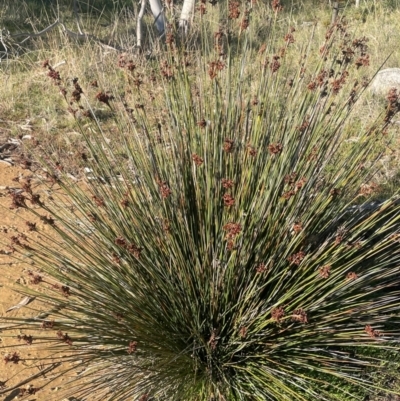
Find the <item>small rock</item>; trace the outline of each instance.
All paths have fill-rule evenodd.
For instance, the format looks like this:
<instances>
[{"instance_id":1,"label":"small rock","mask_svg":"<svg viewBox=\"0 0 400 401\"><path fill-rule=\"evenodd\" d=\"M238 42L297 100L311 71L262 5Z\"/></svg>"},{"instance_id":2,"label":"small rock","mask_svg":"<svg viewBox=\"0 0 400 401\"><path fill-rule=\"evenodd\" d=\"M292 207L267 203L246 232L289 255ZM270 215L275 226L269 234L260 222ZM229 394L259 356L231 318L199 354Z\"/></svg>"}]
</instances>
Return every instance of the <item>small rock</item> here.
<instances>
[{"instance_id":1,"label":"small rock","mask_svg":"<svg viewBox=\"0 0 400 401\"><path fill-rule=\"evenodd\" d=\"M400 68L390 68L379 71L373 80L370 86L370 89L373 94L380 95L387 95L389 90L392 88L396 88L400 92Z\"/></svg>"}]
</instances>

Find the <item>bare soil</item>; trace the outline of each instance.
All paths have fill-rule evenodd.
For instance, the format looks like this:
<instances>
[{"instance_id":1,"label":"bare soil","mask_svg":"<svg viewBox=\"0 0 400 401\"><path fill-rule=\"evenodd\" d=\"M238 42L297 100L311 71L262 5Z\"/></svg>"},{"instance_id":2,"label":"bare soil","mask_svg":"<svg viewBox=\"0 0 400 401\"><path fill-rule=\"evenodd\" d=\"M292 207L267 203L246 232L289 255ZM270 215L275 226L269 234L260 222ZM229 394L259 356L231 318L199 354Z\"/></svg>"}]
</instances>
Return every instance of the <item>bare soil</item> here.
<instances>
[{"instance_id":1,"label":"bare soil","mask_svg":"<svg viewBox=\"0 0 400 401\"><path fill-rule=\"evenodd\" d=\"M8 309L16 305L25 297L13 290L17 283L30 286L30 281L29 271L35 271L35 267L30 264L28 254L20 261L16 260L10 251L10 240L12 236L21 233L25 234L29 237L38 236L47 231L48 227L38 219L33 218L31 214L23 208L10 209L12 202L9 192L21 188L24 179L33 175L31 171L0 162L0 317L7 316L21 317L26 316L35 316L40 305L38 301L34 300L26 306L6 312ZM20 400L33 401L49 400L64 401L79 401L75 397L62 397L63 383L67 379L57 378L42 390L41 387L57 376L57 368L53 368L51 358L47 365L42 365L37 361L46 354L35 346L35 339L34 332L24 332L17 330L10 332L1 330L2 323L0 319L0 401ZM18 335L33 335L33 345L26 344L18 339ZM6 362L7 356L13 355L16 351L20 359L17 364L12 361ZM30 231L26 221L36 223L37 232ZM14 179L19 176L18 182ZM25 395L21 394L25 389Z\"/></svg>"}]
</instances>

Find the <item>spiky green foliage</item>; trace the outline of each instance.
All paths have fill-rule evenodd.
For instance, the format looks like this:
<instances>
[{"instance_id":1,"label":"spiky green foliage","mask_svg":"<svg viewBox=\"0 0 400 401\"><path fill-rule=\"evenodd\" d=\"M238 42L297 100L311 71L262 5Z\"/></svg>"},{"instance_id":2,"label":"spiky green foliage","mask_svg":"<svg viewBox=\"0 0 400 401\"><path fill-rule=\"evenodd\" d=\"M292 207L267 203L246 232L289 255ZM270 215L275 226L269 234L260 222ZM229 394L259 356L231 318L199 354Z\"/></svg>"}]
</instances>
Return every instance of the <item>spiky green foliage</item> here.
<instances>
[{"instance_id":1,"label":"spiky green foliage","mask_svg":"<svg viewBox=\"0 0 400 401\"><path fill-rule=\"evenodd\" d=\"M65 195L54 203L47 201L32 210L53 228L41 233L41 240L29 239L31 258L42 271L45 289L25 291L52 305L51 310L32 319L7 318L11 328L27 333L42 328L32 341L46 346L54 358L64 362L61 374L85 370L77 377L72 375L69 389L94 400L307 400L345 398L375 390L368 374L388 358L389 352L370 352L394 350L398 336L400 246L399 241L399 202L393 197L371 213L351 213L349 207L359 195L359 185L373 173L366 166L391 117L399 106L397 95L392 93L389 110L365 132L354 133L348 121L354 102L364 88L353 83L351 75L359 48L353 44L354 58L337 50L348 39L341 24L337 25L339 40L331 30L321 56L313 53L312 41L298 64L290 59L291 36L280 42L271 34L263 55L251 48L243 32L237 39L237 51L228 51L226 58L218 58L219 47L211 60L194 59L196 70L187 65L187 56L172 46L160 64L165 102L137 108L134 121L124 112L115 111L120 129L118 145L108 140L99 123L96 138L82 128L93 178L84 186L72 185L59 168L54 170ZM26 240L21 236L12 246L25 253ZM357 141L345 141L356 134Z\"/></svg>"}]
</instances>

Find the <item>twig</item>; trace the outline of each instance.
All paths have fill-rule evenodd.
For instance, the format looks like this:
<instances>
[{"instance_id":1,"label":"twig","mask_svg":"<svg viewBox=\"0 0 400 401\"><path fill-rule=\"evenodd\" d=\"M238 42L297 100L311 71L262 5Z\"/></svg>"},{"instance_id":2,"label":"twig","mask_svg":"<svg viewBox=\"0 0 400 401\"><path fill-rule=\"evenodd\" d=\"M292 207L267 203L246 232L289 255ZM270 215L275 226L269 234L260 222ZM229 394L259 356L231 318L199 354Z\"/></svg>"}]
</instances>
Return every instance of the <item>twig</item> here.
<instances>
[{"instance_id":1,"label":"twig","mask_svg":"<svg viewBox=\"0 0 400 401\"><path fill-rule=\"evenodd\" d=\"M45 28L41 31L37 33L22 33L10 35L10 37L16 38L19 37L23 36L27 36L20 44L24 43L27 40L33 37L38 37L57 26L59 24L60 24L59 20L57 19L54 23Z\"/></svg>"},{"instance_id":2,"label":"twig","mask_svg":"<svg viewBox=\"0 0 400 401\"><path fill-rule=\"evenodd\" d=\"M125 51L125 49L121 48L117 45L112 46L105 43L100 39L90 34L78 33L73 32L66 28L64 24L57 19L54 23L45 28L41 31L37 33L22 33L10 35L13 38L17 38L23 36L27 37L19 43L17 44L21 45L30 38L39 37L59 25L61 26L64 33L68 36L76 39L83 40L93 40L101 45L105 48L110 50L121 51Z\"/></svg>"}]
</instances>

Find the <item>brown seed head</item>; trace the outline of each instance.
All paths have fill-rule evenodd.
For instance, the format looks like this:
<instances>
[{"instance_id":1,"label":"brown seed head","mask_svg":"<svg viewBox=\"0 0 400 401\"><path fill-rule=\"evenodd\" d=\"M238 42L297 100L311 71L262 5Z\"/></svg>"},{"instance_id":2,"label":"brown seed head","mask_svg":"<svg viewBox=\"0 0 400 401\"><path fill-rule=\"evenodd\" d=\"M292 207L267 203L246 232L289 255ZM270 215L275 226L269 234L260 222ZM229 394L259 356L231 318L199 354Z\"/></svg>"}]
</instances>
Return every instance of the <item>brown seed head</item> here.
<instances>
[{"instance_id":1,"label":"brown seed head","mask_svg":"<svg viewBox=\"0 0 400 401\"><path fill-rule=\"evenodd\" d=\"M358 278L358 275L354 272L349 272L346 277L347 280L354 280Z\"/></svg>"},{"instance_id":2,"label":"brown seed head","mask_svg":"<svg viewBox=\"0 0 400 401\"><path fill-rule=\"evenodd\" d=\"M128 354L131 354L136 352L137 350L137 345L138 345L137 341L131 341L129 344L128 351L127 349Z\"/></svg>"},{"instance_id":3,"label":"brown seed head","mask_svg":"<svg viewBox=\"0 0 400 401\"><path fill-rule=\"evenodd\" d=\"M275 155L281 153L281 152L283 148L282 144L278 143L270 143L272 144L268 145L268 149L270 153Z\"/></svg>"},{"instance_id":4,"label":"brown seed head","mask_svg":"<svg viewBox=\"0 0 400 401\"><path fill-rule=\"evenodd\" d=\"M277 13L281 11L282 11L283 7L280 3L280 0L272 0L271 5L274 12Z\"/></svg>"},{"instance_id":5,"label":"brown seed head","mask_svg":"<svg viewBox=\"0 0 400 401\"><path fill-rule=\"evenodd\" d=\"M239 11L240 3L237 1L229 1L228 8L229 12L228 13L228 18L231 19L238 19L240 14L240 9Z\"/></svg>"},{"instance_id":6,"label":"brown seed head","mask_svg":"<svg viewBox=\"0 0 400 401\"><path fill-rule=\"evenodd\" d=\"M291 264L300 265L300 264L305 257L306 256L304 252L302 251L300 251L288 257L288 259L287 259Z\"/></svg>"},{"instance_id":7,"label":"brown seed head","mask_svg":"<svg viewBox=\"0 0 400 401\"><path fill-rule=\"evenodd\" d=\"M232 153L234 149L234 141L228 138L224 140L223 149L228 153Z\"/></svg>"},{"instance_id":8,"label":"brown seed head","mask_svg":"<svg viewBox=\"0 0 400 401\"><path fill-rule=\"evenodd\" d=\"M260 274L266 272L268 270L265 264L263 263L259 263L261 264L258 264L256 268L256 272Z\"/></svg>"},{"instance_id":9,"label":"brown seed head","mask_svg":"<svg viewBox=\"0 0 400 401\"><path fill-rule=\"evenodd\" d=\"M280 322L280 320L284 317L285 313L284 308L281 306L274 308L271 311L271 315L272 319L276 321L276 322Z\"/></svg>"},{"instance_id":10,"label":"brown seed head","mask_svg":"<svg viewBox=\"0 0 400 401\"><path fill-rule=\"evenodd\" d=\"M57 333L57 337L63 342L71 346L72 344L72 340L70 336L66 333L64 335L60 329Z\"/></svg>"},{"instance_id":11,"label":"brown seed head","mask_svg":"<svg viewBox=\"0 0 400 401\"><path fill-rule=\"evenodd\" d=\"M18 335L17 338L19 341L24 341L27 345L31 345L33 341L33 337L31 335L27 335L23 334L25 335Z\"/></svg>"},{"instance_id":12,"label":"brown seed head","mask_svg":"<svg viewBox=\"0 0 400 401\"><path fill-rule=\"evenodd\" d=\"M13 364L18 364L19 360L20 362L20 357L18 353L16 352L15 352L11 354L7 354L3 359L6 364L10 362L15 363Z\"/></svg>"},{"instance_id":13,"label":"brown seed head","mask_svg":"<svg viewBox=\"0 0 400 401\"><path fill-rule=\"evenodd\" d=\"M231 222L229 223L228 223L223 226L223 230L227 232L226 236L225 234L225 239L233 239L241 232L242 228L240 224Z\"/></svg>"},{"instance_id":14,"label":"brown seed head","mask_svg":"<svg viewBox=\"0 0 400 401\"><path fill-rule=\"evenodd\" d=\"M301 323L308 323L307 313L301 308L297 309L292 313L292 319L293 321L297 321Z\"/></svg>"},{"instance_id":15,"label":"brown seed head","mask_svg":"<svg viewBox=\"0 0 400 401\"><path fill-rule=\"evenodd\" d=\"M319 275L323 278L328 278L330 275L331 265L326 265L319 268Z\"/></svg>"},{"instance_id":16,"label":"brown seed head","mask_svg":"<svg viewBox=\"0 0 400 401\"><path fill-rule=\"evenodd\" d=\"M364 330L370 337L374 338L378 337L382 335L380 332L380 331L373 329L371 325L366 325Z\"/></svg>"},{"instance_id":17,"label":"brown seed head","mask_svg":"<svg viewBox=\"0 0 400 401\"><path fill-rule=\"evenodd\" d=\"M225 178L224 178L220 181L222 181L222 187L228 189L229 189L233 187L234 183L232 180Z\"/></svg>"},{"instance_id":18,"label":"brown seed head","mask_svg":"<svg viewBox=\"0 0 400 401\"><path fill-rule=\"evenodd\" d=\"M126 249L130 253L139 260L141 253L143 249L144 248L140 247L133 243L132 243L128 245Z\"/></svg>"},{"instance_id":19,"label":"brown seed head","mask_svg":"<svg viewBox=\"0 0 400 401\"><path fill-rule=\"evenodd\" d=\"M301 223L299 222L298 222L294 224L292 228L293 228L294 233L296 233L296 234L302 231L303 228Z\"/></svg>"},{"instance_id":20,"label":"brown seed head","mask_svg":"<svg viewBox=\"0 0 400 401\"><path fill-rule=\"evenodd\" d=\"M192 159L197 166L201 166L202 165L204 161L201 157L196 154L193 154L192 157Z\"/></svg>"},{"instance_id":21,"label":"brown seed head","mask_svg":"<svg viewBox=\"0 0 400 401\"><path fill-rule=\"evenodd\" d=\"M223 195L223 198L224 206L229 207L234 206L235 204L235 199L229 194L227 193Z\"/></svg>"}]
</instances>

